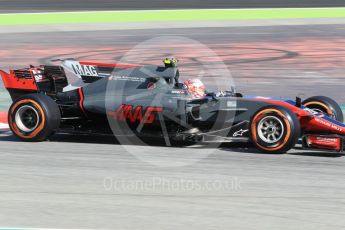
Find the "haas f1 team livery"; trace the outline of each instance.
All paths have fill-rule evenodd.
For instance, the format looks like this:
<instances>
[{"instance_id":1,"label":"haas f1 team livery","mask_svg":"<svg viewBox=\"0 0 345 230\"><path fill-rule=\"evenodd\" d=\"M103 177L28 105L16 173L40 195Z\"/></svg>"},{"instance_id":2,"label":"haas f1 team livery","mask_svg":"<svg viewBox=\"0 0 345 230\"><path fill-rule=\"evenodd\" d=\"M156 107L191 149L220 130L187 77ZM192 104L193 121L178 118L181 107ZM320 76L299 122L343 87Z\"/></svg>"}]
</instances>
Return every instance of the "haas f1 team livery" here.
<instances>
[{"instance_id":1,"label":"haas f1 team livery","mask_svg":"<svg viewBox=\"0 0 345 230\"><path fill-rule=\"evenodd\" d=\"M320 149L337 152L343 151L345 128L342 111L336 101L324 96L315 96L302 101L299 97L294 100L260 97L244 96L231 90L219 93L207 92L199 97L194 97L180 80L176 59L166 59L163 66L144 66L120 64L109 64L77 61L70 59L54 65L31 66L27 68L0 72L3 82L13 101L8 113L9 126L14 135L25 141L43 141L55 133L86 133L124 135L131 135L142 138L167 138L178 141L207 142L237 142L250 141L260 150L267 153L283 153L294 147L300 139L304 148Z\"/></svg>"}]
</instances>

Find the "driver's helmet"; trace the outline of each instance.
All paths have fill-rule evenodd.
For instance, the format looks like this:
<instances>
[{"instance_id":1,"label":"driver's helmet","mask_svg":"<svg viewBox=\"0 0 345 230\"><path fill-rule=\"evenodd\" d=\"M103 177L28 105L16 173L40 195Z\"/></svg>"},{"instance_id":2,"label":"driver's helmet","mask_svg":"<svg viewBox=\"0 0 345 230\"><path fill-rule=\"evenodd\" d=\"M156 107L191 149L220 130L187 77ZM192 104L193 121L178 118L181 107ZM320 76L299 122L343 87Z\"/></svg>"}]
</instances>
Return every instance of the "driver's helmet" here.
<instances>
[{"instance_id":1,"label":"driver's helmet","mask_svg":"<svg viewBox=\"0 0 345 230\"><path fill-rule=\"evenodd\" d=\"M201 80L197 79L191 79L184 81L184 84L186 88L186 89L192 96L197 98L202 97L204 97L206 95L205 92L205 86Z\"/></svg>"}]
</instances>

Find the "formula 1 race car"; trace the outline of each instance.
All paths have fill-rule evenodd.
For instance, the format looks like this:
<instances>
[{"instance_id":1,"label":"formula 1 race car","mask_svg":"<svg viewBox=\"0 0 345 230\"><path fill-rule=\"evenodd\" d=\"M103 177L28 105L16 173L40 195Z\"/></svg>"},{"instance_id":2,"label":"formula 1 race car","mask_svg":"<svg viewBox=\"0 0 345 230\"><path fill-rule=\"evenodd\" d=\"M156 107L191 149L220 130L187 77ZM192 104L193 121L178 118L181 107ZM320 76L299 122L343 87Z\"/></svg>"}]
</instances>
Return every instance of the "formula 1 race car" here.
<instances>
[{"instance_id":1,"label":"formula 1 race car","mask_svg":"<svg viewBox=\"0 0 345 230\"><path fill-rule=\"evenodd\" d=\"M343 151L345 128L341 109L335 101L327 97L317 96L306 99L302 102L300 98L289 100L273 98L244 96L231 90L220 93L208 92L204 97L192 98L179 79L179 72L175 59L166 59L163 66L146 66L84 62L69 59L62 60L60 65L31 66L27 68L0 72L3 82L13 101L8 113L9 126L14 135L25 141L44 141L56 132L67 133L96 133L109 134L117 136L156 137L178 141L209 142L237 142L250 141L260 150L267 153L283 153L294 147L300 139L304 148L321 149L338 152Z\"/></svg>"}]
</instances>

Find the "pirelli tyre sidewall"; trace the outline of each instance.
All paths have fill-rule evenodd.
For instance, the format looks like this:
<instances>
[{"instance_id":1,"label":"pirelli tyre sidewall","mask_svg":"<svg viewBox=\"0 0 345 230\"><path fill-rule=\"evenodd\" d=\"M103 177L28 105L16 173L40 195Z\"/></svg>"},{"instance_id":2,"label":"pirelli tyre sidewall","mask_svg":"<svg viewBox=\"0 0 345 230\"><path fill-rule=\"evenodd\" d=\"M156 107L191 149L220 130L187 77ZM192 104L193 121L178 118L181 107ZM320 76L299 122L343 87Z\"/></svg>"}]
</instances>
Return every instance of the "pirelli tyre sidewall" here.
<instances>
[{"instance_id":1,"label":"pirelli tyre sidewall","mask_svg":"<svg viewBox=\"0 0 345 230\"><path fill-rule=\"evenodd\" d=\"M310 109L314 110L318 112L321 112L327 116L328 116L340 122L344 122L343 112L342 111L338 103L332 99L328 97L324 96L315 96L308 98L302 102L303 105Z\"/></svg>"},{"instance_id":2,"label":"pirelli tyre sidewall","mask_svg":"<svg viewBox=\"0 0 345 230\"><path fill-rule=\"evenodd\" d=\"M256 112L252 117L250 124L250 137L253 144L261 151L267 153L279 154L284 153L294 147L297 142L301 132L300 128L300 124L298 119L296 115L291 111L281 106L271 105L263 107ZM276 131L274 138L269 137L265 136L267 133L267 123L270 124L271 120L273 125L269 125L269 129L271 132Z\"/></svg>"},{"instance_id":3,"label":"pirelli tyre sidewall","mask_svg":"<svg viewBox=\"0 0 345 230\"><path fill-rule=\"evenodd\" d=\"M60 110L58 106L53 99L48 96L41 94L30 94L22 97L13 102L9 110L8 116L9 126L12 131L14 135L25 141L43 141L53 134L55 130L59 128L61 116Z\"/></svg>"}]
</instances>

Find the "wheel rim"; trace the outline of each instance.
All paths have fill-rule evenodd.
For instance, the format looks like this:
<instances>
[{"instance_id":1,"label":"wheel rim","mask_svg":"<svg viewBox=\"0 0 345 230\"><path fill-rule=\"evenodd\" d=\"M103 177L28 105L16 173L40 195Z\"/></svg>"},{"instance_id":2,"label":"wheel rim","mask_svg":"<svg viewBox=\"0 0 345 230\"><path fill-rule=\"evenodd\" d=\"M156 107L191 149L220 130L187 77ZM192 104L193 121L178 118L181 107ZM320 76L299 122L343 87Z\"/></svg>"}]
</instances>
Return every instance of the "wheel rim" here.
<instances>
[{"instance_id":1,"label":"wheel rim","mask_svg":"<svg viewBox=\"0 0 345 230\"><path fill-rule=\"evenodd\" d=\"M274 116L267 116L262 119L258 124L257 128L258 134L261 140L265 142L270 144L275 143L281 140L283 136L284 132L284 126L281 120L278 118Z\"/></svg>"},{"instance_id":2,"label":"wheel rim","mask_svg":"<svg viewBox=\"0 0 345 230\"><path fill-rule=\"evenodd\" d=\"M35 130L39 124L40 120L37 110L32 106L28 105L24 105L18 109L15 115L15 122L18 128L23 132L29 133Z\"/></svg>"}]
</instances>

